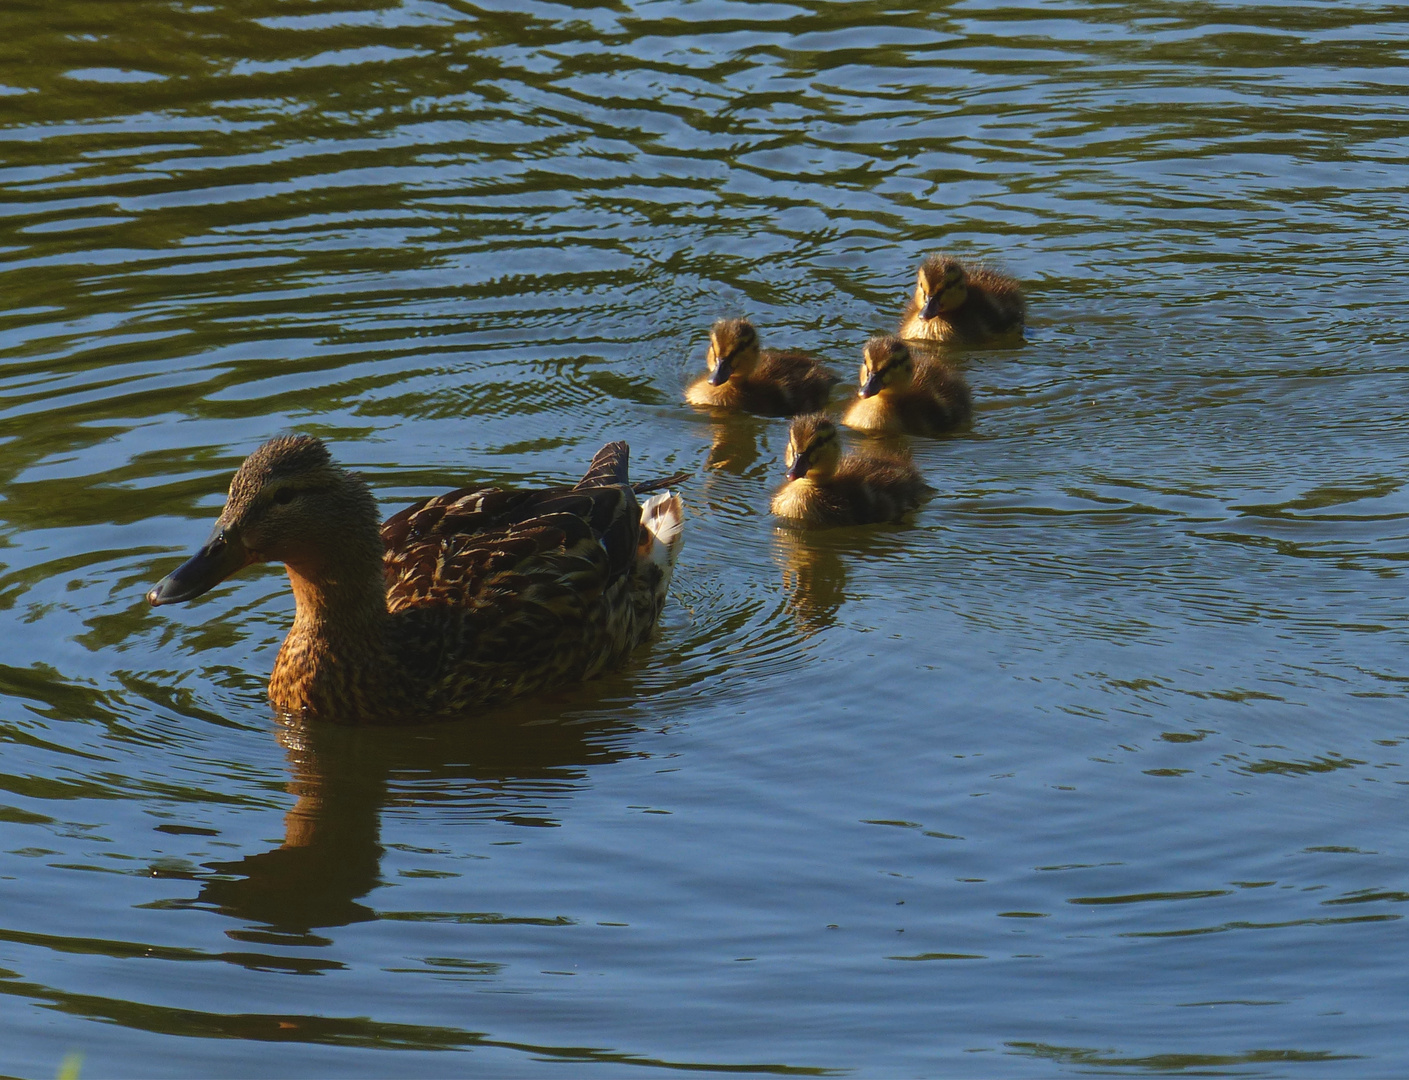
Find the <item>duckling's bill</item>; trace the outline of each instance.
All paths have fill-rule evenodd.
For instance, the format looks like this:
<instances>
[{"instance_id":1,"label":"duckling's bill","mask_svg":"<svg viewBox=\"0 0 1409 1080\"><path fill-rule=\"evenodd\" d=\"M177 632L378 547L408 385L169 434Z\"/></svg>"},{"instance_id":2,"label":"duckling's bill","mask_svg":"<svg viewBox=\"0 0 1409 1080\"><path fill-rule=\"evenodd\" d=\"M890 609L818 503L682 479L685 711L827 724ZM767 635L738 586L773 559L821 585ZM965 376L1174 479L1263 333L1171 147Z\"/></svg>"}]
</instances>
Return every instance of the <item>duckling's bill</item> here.
<instances>
[{"instance_id":1,"label":"duckling's bill","mask_svg":"<svg viewBox=\"0 0 1409 1080\"><path fill-rule=\"evenodd\" d=\"M786 478L790 481L802 479L808 474L812 466L809 453L805 452L798 455L786 471Z\"/></svg>"},{"instance_id":2,"label":"duckling's bill","mask_svg":"<svg viewBox=\"0 0 1409 1080\"><path fill-rule=\"evenodd\" d=\"M717 365L708 375L708 381L710 385L718 387L728 382L733 370L733 354L720 358Z\"/></svg>"}]
</instances>

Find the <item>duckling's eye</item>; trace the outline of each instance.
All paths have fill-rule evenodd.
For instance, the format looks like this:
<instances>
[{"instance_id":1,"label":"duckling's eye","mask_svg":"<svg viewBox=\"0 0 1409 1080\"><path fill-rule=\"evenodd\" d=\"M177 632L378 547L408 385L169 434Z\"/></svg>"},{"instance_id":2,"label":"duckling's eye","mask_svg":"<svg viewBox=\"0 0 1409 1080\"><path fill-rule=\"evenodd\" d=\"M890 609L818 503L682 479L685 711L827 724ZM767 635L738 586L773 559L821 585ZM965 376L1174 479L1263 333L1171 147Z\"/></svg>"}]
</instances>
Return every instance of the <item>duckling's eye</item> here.
<instances>
[{"instance_id":1,"label":"duckling's eye","mask_svg":"<svg viewBox=\"0 0 1409 1080\"><path fill-rule=\"evenodd\" d=\"M283 487L276 491L271 500L276 504L282 505L290 503L299 494L296 490L290 487Z\"/></svg>"}]
</instances>

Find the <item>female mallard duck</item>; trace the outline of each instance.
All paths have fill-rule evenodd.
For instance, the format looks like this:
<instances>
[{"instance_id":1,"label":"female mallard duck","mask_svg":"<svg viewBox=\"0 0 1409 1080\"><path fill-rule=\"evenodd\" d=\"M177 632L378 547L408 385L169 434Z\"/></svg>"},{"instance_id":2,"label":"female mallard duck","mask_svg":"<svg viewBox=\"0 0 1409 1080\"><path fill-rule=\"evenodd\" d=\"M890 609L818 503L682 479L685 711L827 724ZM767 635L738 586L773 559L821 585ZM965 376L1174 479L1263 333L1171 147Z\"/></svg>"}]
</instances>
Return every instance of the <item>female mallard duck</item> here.
<instances>
[{"instance_id":1,"label":"female mallard duck","mask_svg":"<svg viewBox=\"0 0 1409 1080\"><path fill-rule=\"evenodd\" d=\"M844 414L843 423L855 429L873 433L902 433L931 436L951 431L969 422L972 412L970 389L962 375L948 365L931 357L917 367L909 346L895 336L874 337L865 345L860 373L860 396Z\"/></svg>"},{"instance_id":2,"label":"female mallard duck","mask_svg":"<svg viewBox=\"0 0 1409 1080\"><path fill-rule=\"evenodd\" d=\"M786 457L787 481L774 496L771 507L774 514L810 528L891 521L916 508L931 491L911 462L897 456L874 454L841 456L838 430L824 414L795 417L791 422Z\"/></svg>"},{"instance_id":3,"label":"female mallard duck","mask_svg":"<svg viewBox=\"0 0 1409 1080\"><path fill-rule=\"evenodd\" d=\"M296 601L295 621L275 661L268 696L279 712L352 724L410 722L463 716L477 706L593 676L620 660L649 634L660 612L681 540L683 510L678 496L665 491L639 506L635 495L683 478L630 485L627 476L628 446L616 441L598 451L585 478L576 487L541 490L461 489L415 503L378 526L378 507L366 482L336 465L320 440L307 436L273 438L248 457L235 475L213 535L201 550L149 592L151 605L193 600L251 562L284 562Z\"/></svg>"},{"instance_id":4,"label":"female mallard duck","mask_svg":"<svg viewBox=\"0 0 1409 1080\"><path fill-rule=\"evenodd\" d=\"M987 269L968 269L956 259L934 254L923 261L918 270L916 289L901 320L899 335L906 339L967 344L976 344L1022 328L1025 315L1025 303L1019 283L1014 279Z\"/></svg>"},{"instance_id":5,"label":"female mallard duck","mask_svg":"<svg viewBox=\"0 0 1409 1080\"><path fill-rule=\"evenodd\" d=\"M772 350L760 351L757 333L748 319L719 319L712 327L710 344L706 358L710 372L686 389L686 401L695 405L736 408L767 416L787 416L819 410L825 407L833 385L841 380L814 359L801 353Z\"/></svg>"}]
</instances>

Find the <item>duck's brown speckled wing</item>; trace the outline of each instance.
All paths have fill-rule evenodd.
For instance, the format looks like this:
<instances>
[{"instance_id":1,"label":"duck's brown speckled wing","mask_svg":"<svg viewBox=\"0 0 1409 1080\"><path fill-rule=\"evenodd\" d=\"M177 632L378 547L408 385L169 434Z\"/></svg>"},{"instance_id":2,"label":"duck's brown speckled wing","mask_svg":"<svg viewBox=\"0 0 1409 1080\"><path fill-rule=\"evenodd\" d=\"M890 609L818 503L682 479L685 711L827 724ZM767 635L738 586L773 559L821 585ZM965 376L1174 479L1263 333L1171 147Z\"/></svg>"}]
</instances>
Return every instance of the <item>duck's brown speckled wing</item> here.
<instances>
[{"instance_id":1,"label":"duck's brown speckled wing","mask_svg":"<svg viewBox=\"0 0 1409 1080\"><path fill-rule=\"evenodd\" d=\"M587 476L591 486L531 491L468 489L425 500L398 513L383 525L388 606L397 622L401 666L414 669L424 700L419 707L451 714L484 703L589 677L620 658L641 636L629 597L642 511L625 479L625 445L600 452ZM609 468L602 458L610 450L615 460Z\"/></svg>"},{"instance_id":2,"label":"duck's brown speckled wing","mask_svg":"<svg viewBox=\"0 0 1409 1080\"><path fill-rule=\"evenodd\" d=\"M389 606L393 611L432 604L480 610L519 607L524 599L536 602L558 597L552 606L595 597L631 572L639 533L640 508L626 480L628 450L625 443L611 443L598 452L584 480L575 487L543 490L462 489L416 503L388 519L382 527Z\"/></svg>"}]
</instances>

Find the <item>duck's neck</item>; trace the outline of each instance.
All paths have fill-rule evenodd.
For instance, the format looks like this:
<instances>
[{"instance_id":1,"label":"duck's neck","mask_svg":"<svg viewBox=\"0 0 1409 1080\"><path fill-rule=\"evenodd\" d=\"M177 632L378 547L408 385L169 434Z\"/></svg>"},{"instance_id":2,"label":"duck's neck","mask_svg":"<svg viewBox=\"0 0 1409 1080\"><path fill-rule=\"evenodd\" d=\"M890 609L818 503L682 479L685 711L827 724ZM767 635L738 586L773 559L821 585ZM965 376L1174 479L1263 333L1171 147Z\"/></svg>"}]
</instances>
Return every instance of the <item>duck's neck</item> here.
<instances>
[{"instance_id":1,"label":"duck's neck","mask_svg":"<svg viewBox=\"0 0 1409 1080\"><path fill-rule=\"evenodd\" d=\"M371 700L386 682L391 661L388 651L387 627L388 617L380 538L374 546L364 543L327 553L331 556L314 565L285 564L296 601L295 619L278 657L270 684L270 699L279 711L355 723L376 712L381 703Z\"/></svg>"},{"instance_id":2,"label":"duck's neck","mask_svg":"<svg viewBox=\"0 0 1409 1080\"><path fill-rule=\"evenodd\" d=\"M379 638L387 616L385 585L379 563L369 573L355 574L350 570L337 576L307 576L291 565L287 569L296 604L296 613L291 633L323 640L341 649L353 648L359 643Z\"/></svg>"}]
</instances>

